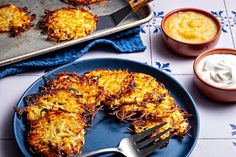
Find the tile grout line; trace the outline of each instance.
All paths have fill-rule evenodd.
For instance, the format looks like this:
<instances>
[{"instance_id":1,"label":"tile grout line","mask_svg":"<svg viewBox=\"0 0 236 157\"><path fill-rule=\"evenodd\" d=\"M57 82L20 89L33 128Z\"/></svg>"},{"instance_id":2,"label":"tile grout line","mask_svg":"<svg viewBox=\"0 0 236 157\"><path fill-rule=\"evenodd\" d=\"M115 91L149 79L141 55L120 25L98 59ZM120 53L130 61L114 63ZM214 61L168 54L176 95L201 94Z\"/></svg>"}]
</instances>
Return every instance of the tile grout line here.
<instances>
[{"instance_id":1,"label":"tile grout line","mask_svg":"<svg viewBox=\"0 0 236 157\"><path fill-rule=\"evenodd\" d=\"M169 75L179 76L183 75L184 76L192 76L194 74L180 74L176 73L172 73Z\"/></svg>"},{"instance_id":2,"label":"tile grout line","mask_svg":"<svg viewBox=\"0 0 236 157\"><path fill-rule=\"evenodd\" d=\"M236 138L198 138L198 140L235 140Z\"/></svg>"},{"instance_id":3,"label":"tile grout line","mask_svg":"<svg viewBox=\"0 0 236 157\"><path fill-rule=\"evenodd\" d=\"M226 13L229 25L230 32L231 36L234 49L236 48L234 40L234 37L232 32L231 23L229 19L229 16L226 3L225 0L223 0L225 9L226 11Z\"/></svg>"}]
</instances>

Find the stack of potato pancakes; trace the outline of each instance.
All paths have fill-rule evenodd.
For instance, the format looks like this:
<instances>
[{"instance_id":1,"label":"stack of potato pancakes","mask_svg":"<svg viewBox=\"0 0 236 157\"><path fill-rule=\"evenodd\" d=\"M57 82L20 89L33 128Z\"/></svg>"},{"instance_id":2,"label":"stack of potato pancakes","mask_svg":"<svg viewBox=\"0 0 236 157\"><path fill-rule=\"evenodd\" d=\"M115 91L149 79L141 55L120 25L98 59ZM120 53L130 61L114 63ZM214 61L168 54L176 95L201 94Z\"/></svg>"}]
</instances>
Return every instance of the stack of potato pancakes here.
<instances>
[{"instance_id":1,"label":"stack of potato pancakes","mask_svg":"<svg viewBox=\"0 0 236 157\"><path fill-rule=\"evenodd\" d=\"M40 87L41 92L35 94L29 95L25 97L26 107L19 110L26 117L27 125L27 142L32 153L44 156L67 156L80 153L85 141L85 134L86 130L90 125L97 112L103 108L108 114L117 118L124 122L130 122L135 133L141 132L162 123L166 122L167 124L153 134L152 136L170 127L170 131L163 135L157 140L163 140L172 134L178 137L182 137L188 134L189 127L188 114L177 105L173 97L171 97L167 89L153 77L144 73L132 72L128 72L128 70L110 70L98 69L93 71L87 72L83 76L70 72L57 73L54 78L48 80L44 86Z\"/></svg>"}]
</instances>

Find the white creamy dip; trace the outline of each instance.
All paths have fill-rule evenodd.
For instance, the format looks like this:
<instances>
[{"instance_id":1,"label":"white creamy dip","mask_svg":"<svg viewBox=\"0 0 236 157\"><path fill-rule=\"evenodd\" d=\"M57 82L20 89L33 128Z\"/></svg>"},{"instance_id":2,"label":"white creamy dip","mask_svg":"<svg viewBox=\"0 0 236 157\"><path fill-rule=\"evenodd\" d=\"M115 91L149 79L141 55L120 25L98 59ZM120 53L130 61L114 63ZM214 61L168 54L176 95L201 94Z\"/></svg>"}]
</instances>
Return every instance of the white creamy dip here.
<instances>
[{"instance_id":1,"label":"white creamy dip","mask_svg":"<svg viewBox=\"0 0 236 157\"><path fill-rule=\"evenodd\" d=\"M201 78L210 84L217 87L230 88L236 88L236 55L226 54L215 54L204 57L201 61L200 61L197 67L197 70L200 75Z\"/></svg>"}]
</instances>

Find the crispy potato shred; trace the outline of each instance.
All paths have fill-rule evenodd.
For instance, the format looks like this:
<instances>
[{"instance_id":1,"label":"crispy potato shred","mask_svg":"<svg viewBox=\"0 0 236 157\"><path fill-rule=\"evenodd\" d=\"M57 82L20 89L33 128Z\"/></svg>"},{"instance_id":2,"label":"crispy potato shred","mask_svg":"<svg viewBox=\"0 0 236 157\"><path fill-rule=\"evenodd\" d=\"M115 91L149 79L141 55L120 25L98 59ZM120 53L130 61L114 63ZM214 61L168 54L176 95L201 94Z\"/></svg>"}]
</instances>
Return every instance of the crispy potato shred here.
<instances>
[{"instance_id":1,"label":"crispy potato shred","mask_svg":"<svg viewBox=\"0 0 236 157\"><path fill-rule=\"evenodd\" d=\"M46 78L46 84L40 88L40 92L26 96L25 99L26 107L16 110L26 119L27 127L27 142L32 153L43 156L57 157L62 156L67 156L80 153L84 143L84 137L86 130L90 125L97 112L102 109L107 111L110 115L115 117L124 122L131 122L131 126L136 134L162 123L168 123L150 136L154 136L159 132L163 131L170 128L168 132L160 137L158 140L163 140L172 134L180 138L188 135L189 128L188 113L181 108L176 102L164 85L151 76L143 73L133 72L126 70L113 70L97 69L92 71L88 72L81 76L72 72L64 72L56 74L53 78Z\"/></svg>"},{"instance_id":2,"label":"crispy potato shred","mask_svg":"<svg viewBox=\"0 0 236 157\"><path fill-rule=\"evenodd\" d=\"M95 3L102 3L107 1L109 0L63 0L64 2L70 4L74 6L85 5L87 5Z\"/></svg>"},{"instance_id":3,"label":"crispy potato shred","mask_svg":"<svg viewBox=\"0 0 236 157\"><path fill-rule=\"evenodd\" d=\"M0 33L3 32L10 32L14 37L22 32L24 32L32 27L33 25L32 21L36 18L35 14L29 15L30 14L27 10L27 8L20 8L12 4L5 4L7 5L0 6Z\"/></svg>"},{"instance_id":4,"label":"crispy potato shred","mask_svg":"<svg viewBox=\"0 0 236 157\"><path fill-rule=\"evenodd\" d=\"M96 15L94 15L91 11L83 9L84 8L78 9L79 8L66 7L68 8L63 8L54 10L52 11L47 10L46 9L44 18L40 23L40 25L48 35L48 39L56 40L57 42L62 41L76 39L87 36L93 32L96 28L97 20L98 20Z\"/></svg>"}]
</instances>

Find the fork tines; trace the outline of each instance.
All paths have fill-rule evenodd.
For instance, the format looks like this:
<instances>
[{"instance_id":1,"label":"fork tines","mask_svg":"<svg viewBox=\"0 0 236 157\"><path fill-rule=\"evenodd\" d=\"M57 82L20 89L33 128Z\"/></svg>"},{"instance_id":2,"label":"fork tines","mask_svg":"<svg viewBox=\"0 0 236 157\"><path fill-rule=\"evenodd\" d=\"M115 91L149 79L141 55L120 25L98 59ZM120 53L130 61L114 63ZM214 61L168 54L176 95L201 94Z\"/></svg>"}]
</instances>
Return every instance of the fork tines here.
<instances>
[{"instance_id":1,"label":"fork tines","mask_svg":"<svg viewBox=\"0 0 236 157\"><path fill-rule=\"evenodd\" d=\"M140 151L143 156L147 156L155 151L164 147L169 141L169 139L173 137L175 135L172 134L165 139L165 140L157 142L156 143L145 148L141 150Z\"/></svg>"},{"instance_id":2,"label":"fork tines","mask_svg":"<svg viewBox=\"0 0 236 157\"><path fill-rule=\"evenodd\" d=\"M152 128L141 133L137 134L132 137L134 141L136 144L136 146L139 150L142 155L142 156L146 156L150 154L156 150L161 148L165 146L168 143L169 139L173 137L173 135L171 135L164 140L160 141L157 142L151 145L148 145L153 142L169 131L170 131L170 128L167 129L150 138L144 139L148 136L151 135L151 134L165 125L166 125L166 122Z\"/></svg>"}]
</instances>

